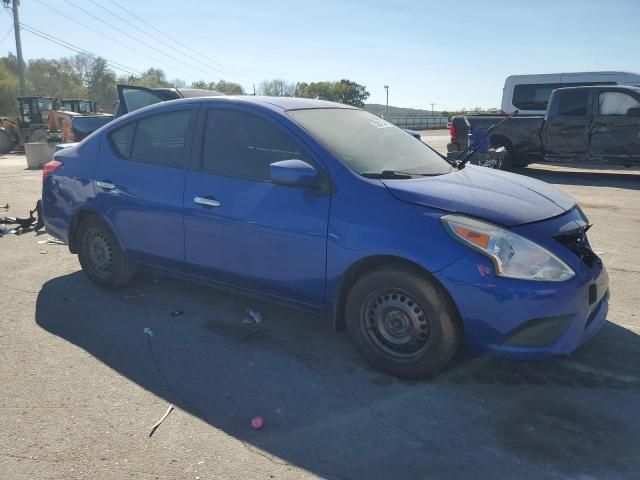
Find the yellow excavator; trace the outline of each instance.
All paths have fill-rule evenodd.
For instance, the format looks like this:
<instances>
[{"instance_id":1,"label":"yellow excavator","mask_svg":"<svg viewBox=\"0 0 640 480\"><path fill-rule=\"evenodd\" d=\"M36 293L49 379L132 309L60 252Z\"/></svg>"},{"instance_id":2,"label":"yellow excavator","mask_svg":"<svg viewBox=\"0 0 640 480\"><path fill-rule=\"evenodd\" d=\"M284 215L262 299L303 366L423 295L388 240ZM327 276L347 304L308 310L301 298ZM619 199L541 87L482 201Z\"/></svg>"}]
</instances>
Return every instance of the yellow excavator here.
<instances>
[{"instance_id":1,"label":"yellow excavator","mask_svg":"<svg viewBox=\"0 0 640 480\"><path fill-rule=\"evenodd\" d=\"M61 100L52 97L36 96L18 97L19 113L18 117L0 117L0 155L5 154L15 149L24 150L24 143L37 142L44 142L52 138L56 141L65 142L69 141L71 133L71 118L80 115L102 115L96 112L96 103L88 100L68 99Z\"/></svg>"}]
</instances>

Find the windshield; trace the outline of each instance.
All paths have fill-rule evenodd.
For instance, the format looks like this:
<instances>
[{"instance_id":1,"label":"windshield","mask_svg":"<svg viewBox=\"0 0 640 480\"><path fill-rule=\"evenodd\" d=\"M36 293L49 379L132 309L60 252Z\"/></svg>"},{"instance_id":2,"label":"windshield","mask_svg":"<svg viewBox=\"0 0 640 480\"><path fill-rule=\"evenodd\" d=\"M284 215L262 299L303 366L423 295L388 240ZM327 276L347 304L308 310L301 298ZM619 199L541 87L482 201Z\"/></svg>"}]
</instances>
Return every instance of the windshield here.
<instances>
[{"instance_id":1,"label":"windshield","mask_svg":"<svg viewBox=\"0 0 640 480\"><path fill-rule=\"evenodd\" d=\"M418 175L439 175L449 173L452 169L450 165L428 147L405 131L374 115L362 110L335 108L337 109L313 109L288 111L289 115L314 136L341 161L357 173L378 173L393 171Z\"/></svg>"},{"instance_id":2,"label":"windshield","mask_svg":"<svg viewBox=\"0 0 640 480\"><path fill-rule=\"evenodd\" d=\"M53 110L53 100L51 99L41 98L37 101L38 103L38 107L41 112Z\"/></svg>"}]
</instances>

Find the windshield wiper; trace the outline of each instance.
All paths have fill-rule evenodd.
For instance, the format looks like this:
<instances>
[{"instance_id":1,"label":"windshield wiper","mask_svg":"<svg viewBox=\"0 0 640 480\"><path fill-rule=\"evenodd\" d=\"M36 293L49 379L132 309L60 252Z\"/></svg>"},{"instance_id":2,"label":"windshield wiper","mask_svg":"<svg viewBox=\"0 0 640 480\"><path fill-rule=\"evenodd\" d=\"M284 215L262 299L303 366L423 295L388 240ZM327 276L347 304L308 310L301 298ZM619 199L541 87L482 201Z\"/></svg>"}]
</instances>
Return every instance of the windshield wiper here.
<instances>
[{"instance_id":1,"label":"windshield wiper","mask_svg":"<svg viewBox=\"0 0 640 480\"><path fill-rule=\"evenodd\" d=\"M382 178L395 179L409 179L416 176L421 177L425 177L438 176L443 174L441 173L416 173L404 171L392 170L383 170L380 172L362 172L361 175L367 178L374 178L378 179Z\"/></svg>"},{"instance_id":2,"label":"windshield wiper","mask_svg":"<svg viewBox=\"0 0 640 480\"><path fill-rule=\"evenodd\" d=\"M407 173L390 170L384 170L380 172L361 172L361 175L366 178L379 179L385 179L383 178L392 179L408 179L412 178L412 175Z\"/></svg>"}]
</instances>

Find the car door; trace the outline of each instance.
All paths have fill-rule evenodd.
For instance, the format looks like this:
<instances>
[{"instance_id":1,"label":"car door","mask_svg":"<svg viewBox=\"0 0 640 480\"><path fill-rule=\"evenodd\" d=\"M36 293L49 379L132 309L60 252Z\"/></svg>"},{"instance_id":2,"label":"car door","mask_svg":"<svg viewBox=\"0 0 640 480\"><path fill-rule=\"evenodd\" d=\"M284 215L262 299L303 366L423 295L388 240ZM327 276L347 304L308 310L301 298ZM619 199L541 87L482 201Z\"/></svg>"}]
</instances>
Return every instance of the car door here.
<instances>
[{"instance_id":1,"label":"car door","mask_svg":"<svg viewBox=\"0 0 640 480\"><path fill-rule=\"evenodd\" d=\"M579 88L554 91L550 100L550 107L543 126L542 137L545 159L551 161L583 161L587 158L589 139L589 130L591 119L591 89Z\"/></svg>"},{"instance_id":2,"label":"car door","mask_svg":"<svg viewBox=\"0 0 640 480\"><path fill-rule=\"evenodd\" d=\"M117 84L118 100L118 105L115 117L119 117L144 107L158 103L181 98L177 92L170 89L151 89L146 87Z\"/></svg>"},{"instance_id":3,"label":"car door","mask_svg":"<svg viewBox=\"0 0 640 480\"><path fill-rule=\"evenodd\" d=\"M192 137L195 105L182 105L136 118L132 121L117 125L103 137L99 159L94 176L94 186L99 210L103 212L114 228L123 246L134 261L172 270L182 270L184 265L184 237L182 203L184 184Z\"/></svg>"},{"instance_id":4,"label":"car door","mask_svg":"<svg viewBox=\"0 0 640 480\"><path fill-rule=\"evenodd\" d=\"M203 108L200 114L202 138L194 144L193 168L187 174L184 199L186 256L186 269L193 275L310 305L321 305L324 301L327 227L331 195L328 188L301 188L271 183L269 176L270 164L281 160L300 159L312 164L324 176L324 169L280 121L237 105L220 108Z\"/></svg>"},{"instance_id":5,"label":"car door","mask_svg":"<svg viewBox=\"0 0 640 480\"><path fill-rule=\"evenodd\" d=\"M622 163L640 163L640 93L616 90L599 90L594 106L594 113L591 131L591 138L589 150L589 160L599 162Z\"/></svg>"}]
</instances>

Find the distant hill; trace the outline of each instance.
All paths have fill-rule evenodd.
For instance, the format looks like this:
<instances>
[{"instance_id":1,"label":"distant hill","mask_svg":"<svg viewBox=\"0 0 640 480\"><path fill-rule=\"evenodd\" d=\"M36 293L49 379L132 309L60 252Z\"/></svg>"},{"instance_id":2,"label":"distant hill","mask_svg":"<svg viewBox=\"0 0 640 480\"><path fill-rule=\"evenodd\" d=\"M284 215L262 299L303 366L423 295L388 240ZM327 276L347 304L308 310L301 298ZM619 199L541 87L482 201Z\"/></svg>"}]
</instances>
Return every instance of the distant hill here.
<instances>
[{"instance_id":1,"label":"distant hill","mask_svg":"<svg viewBox=\"0 0 640 480\"><path fill-rule=\"evenodd\" d=\"M431 110L414 109L410 108L396 107L390 105L388 111L388 116L429 116L432 114ZM371 113L378 115L385 114L386 110L386 106L381 104L365 104L365 109ZM435 111L435 115L439 116L441 112Z\"/></svg>"}]
</instances>

